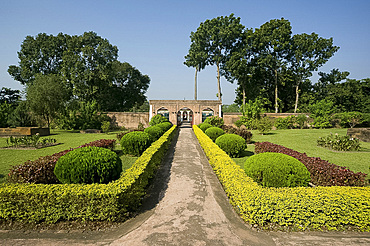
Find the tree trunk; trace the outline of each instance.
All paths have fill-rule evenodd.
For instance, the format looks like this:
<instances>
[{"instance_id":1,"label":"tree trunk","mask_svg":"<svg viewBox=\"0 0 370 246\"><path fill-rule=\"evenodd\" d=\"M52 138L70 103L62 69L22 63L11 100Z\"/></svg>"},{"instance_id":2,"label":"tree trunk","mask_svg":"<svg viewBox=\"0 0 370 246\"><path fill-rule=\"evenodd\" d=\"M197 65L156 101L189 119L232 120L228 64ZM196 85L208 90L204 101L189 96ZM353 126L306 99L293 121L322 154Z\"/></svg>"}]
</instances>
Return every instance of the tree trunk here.
<instances>
[{"instance_id":1,"label":"tree trunk","mask_svg":"<svg viewBox=\"0 0 370 246\"><path fill-rule=\"evenodd\" d=\"M299 81L296 87L296 97L295 104L294 113L296 113L297 109L298 102L299 98Z\"/></svg>"},{"instance_id":2,"label":"tree trunk","mask_svg":"<svg viewBox=\"0 0 370 246\"><path fill-rule=\"evenodd\" d=\"M196 67L195 76L195 80L194 95L194 100L197 100L197 80L198 66Z\"/></svg>"},{"instance_id":3,"label":"tree trunk","mask_svg":"<svg viewBox=\"0 0 370 246\"><path fill-rule=\"evenodd\" d=\"M278 82L277 78L278 74L277 75L277 71L275 68L274 72L275 70L275 113L278 113Z\"/></svg>"},{"instance_id":4,"label":"tree trunk","mask_svg":"<svg viewBox=\"0 0 370 246\"><path fill-rule=\"evenodd\" d=\"M217 75L218 91L218 98L221 102L222 100L221 93L220 78L220 69L219 65L220 66L219 62L217 62Z\"/></svg>"},{"instance_id":5,"label":"tree trunk","mask_svg":"<svg viewBox=\"0 0 370 246\"><path fill-rule=\"evenodd\" d=\"M243 101L243 105L247 104L246 103L246 99L245 88L246 87L242 86L242 91Z\"/></svg>"}]
</instances>

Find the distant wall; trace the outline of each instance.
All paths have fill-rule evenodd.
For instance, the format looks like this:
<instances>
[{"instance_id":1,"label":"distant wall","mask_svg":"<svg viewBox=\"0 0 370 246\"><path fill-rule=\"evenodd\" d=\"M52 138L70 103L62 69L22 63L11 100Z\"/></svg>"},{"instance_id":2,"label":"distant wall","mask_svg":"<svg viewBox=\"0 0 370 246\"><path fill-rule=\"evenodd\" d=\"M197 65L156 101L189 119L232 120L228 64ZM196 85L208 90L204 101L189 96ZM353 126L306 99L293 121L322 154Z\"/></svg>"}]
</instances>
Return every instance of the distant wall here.
<instances>
[{"instance_id":1,"label":"distant wall","mask_svg":"<svg viewBox=\"0 0 370 246\"><path fill-rule=\"evenodd\" d=\"M121 127L124 126L124 127L129 129L133 129L137 128L139 123L141 122L144 126L144 127L148 127L149 125L149 113L147 112L139 112L135 113L131 112L108 112L107 115L113 119L117 125L117 126Z\"/></svg>"}]
</instances>

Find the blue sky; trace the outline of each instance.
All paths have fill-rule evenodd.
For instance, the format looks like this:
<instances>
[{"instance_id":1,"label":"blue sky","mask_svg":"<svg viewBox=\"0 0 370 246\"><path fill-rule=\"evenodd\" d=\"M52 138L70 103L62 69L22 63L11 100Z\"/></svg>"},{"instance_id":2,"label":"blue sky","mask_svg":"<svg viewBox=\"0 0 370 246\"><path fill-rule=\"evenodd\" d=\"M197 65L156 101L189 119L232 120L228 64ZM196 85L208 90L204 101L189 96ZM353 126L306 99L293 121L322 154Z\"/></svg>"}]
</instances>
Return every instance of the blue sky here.
<instances>
[{"instance_id":1,"label":"blue sky","mask_svg":"<svg viewBox=\"0 0 370 246\"><path fill-rule=\"evenodd\" d=\"M334 37L334 44L341 48L319 71L329 72L333 68L351 72L349 78L360 79L370 77L370 1L365 0L341 1L316 0L304 1L293 0L289 1L280 0L272 1L263 0L255 1L217 1L188 0L184 1L168 0L101 1L57 0L14 0L0 2L0 87L9 87L15 89L22 89L21 84L10 77L7 72L8 66L18 63L17 53L26 35L36 36L38 33L57 34L61 32L72 35L79 35L86 31L93 31L108 40L119 48L119 60L127 62L139 69L142 73L150 76L151 82L147 95L148 99L194 99L194 69L182 65L190 44L190 32L196 30L200 23L218 16L227 16L232 13L241 18L242 24L249 28L256 28L270 20L283 17L291 22L293 33L316 33L325 38ZM209 66L198 74L198 99L217 99L216 67ZM235 98L235 86L222 78L221 82L224 104L232 104ZM313 76L313 82L317 81L317 76Z\"/></svg>"}]
</instances>

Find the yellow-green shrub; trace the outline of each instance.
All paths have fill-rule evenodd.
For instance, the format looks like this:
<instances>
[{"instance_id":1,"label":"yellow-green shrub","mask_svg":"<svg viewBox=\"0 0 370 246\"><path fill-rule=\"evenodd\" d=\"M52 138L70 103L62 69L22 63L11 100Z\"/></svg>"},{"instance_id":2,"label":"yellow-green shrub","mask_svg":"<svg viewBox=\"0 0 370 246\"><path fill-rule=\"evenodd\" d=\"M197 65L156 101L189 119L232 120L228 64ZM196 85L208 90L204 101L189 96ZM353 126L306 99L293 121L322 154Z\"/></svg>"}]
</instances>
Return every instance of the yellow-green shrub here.
<instances>
[{"instance_id":1,"label":"yellow-green shrub","mask_svg":"<svg viewBox=\"0 0 370 246\"><path fill-rule=\"evenodd\" d=\"M370 187L345 187L341 186L306 188L308 187L285 188L264 188L260 186L249 177L245 173L238 165L196 126L193 126L194 131L213 169L223 186L229 198L231 203L246 222L265 228L280 226L291 229L298 230L312 229L317 230L342 230L350 228L362 231L370 231Z\"/></svg>"},{"instance_id":2,"label":"yellow-green shrub","mask_svg":"<svg viewBox=\"0 0 370 246\"><path fill-rule=\"evenodd\" d=\"M119 221L125 220L129 214L139 206L142 197L145 193L145 189L150 179L161 162L164 155L175 133L176 126L174 126L147 149L137 160L132 167L125 171L118 180L107 184L91 184L87 185L75 184L56 184L52 185L38 184L0 184L0 220L13 220L29 222L40 222L45 221L51 223L59 221L76 220L87 220L94 221L98 220Z\"/></svg>"}]
</instances>

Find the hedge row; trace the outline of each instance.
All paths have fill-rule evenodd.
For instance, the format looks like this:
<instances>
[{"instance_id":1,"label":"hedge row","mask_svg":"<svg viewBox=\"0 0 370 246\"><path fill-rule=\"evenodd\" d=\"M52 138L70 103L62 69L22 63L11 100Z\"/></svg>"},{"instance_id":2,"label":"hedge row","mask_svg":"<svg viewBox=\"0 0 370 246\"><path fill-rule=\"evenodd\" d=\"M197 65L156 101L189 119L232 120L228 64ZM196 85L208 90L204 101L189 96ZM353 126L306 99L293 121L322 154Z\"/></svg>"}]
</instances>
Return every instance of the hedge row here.
<instances>
[{"instance_id":1,"label":"hedge row","mask_svg":"<svg viewBox=\"0 0 370 246\"><path fill-rule=\"evenodd\" d=\"M269 152L273 152L282 153L293 157L297 159L303 163L311 174L311 182L316 185L325 186L365 186L367 182L366 183L366 178L367 174L359 172L355 173L347 168L330 163L327 161L317 157L308 157L305 153L301 153L285 147L280 145L275 144L268 142L263 142L261 143L255 143L255 151L258 155L258 153Z\"/></svg>"},{"instance_id":2,"label":"hedge row","mask_svg":"<svg viewBox=\"0 0 370 246\"><path fill-rule=\"evenodd\" d=\"M32 161L29 160L22 164L13 166L8 174L8 182L15 183L19 183L52 184L56 184L60 183L56 177L54 173L54 168L56 163L60 157L73 150L79 148L91 146L97 147L101 147L106 148L111 150L114 148L115 140L109 139L101 139L85 144L73 149L73 148L62 151L54 154L50 156L44 156Z\"/></svg>"},{"instance_id":3,"label":"hedge row","mask_svg":"<svg viewBox=\"0 0 370 246\"><path fill-rule=\"evenodd\" d=\"M245 173L238 165L196 126L193 126L194 131L213 169L223 186L229 198L231 203L246 222L259 226L264 229L277 227L281 229L304 230L308 229L321 230L341 230L350 228L354 230L365 231L370 231L370 187L346 187L342 186L322 187L309 188L305 187L289 188L264 188L260 186L249 177Z\"/></svg>"},{"instance_id":4,"label":"hedge row","mask_svg":"<svg viewBox=\"0 0 370 246\"><path fill-rule=\"evenodd\" d=\"M147 149L137 160L134 165L123 173L119 179L108 184L91 184L87 185L73 184L55 184L51 185L39 184L0 184L0 219L9 221L14 220L28 222L40 222L45 221L49 223L72 220L93 221L105 220L110 221L124 221L139 205L149 180L160 163L175 133L176 126L174 126Z\"/></svg>"}]
</instances>

